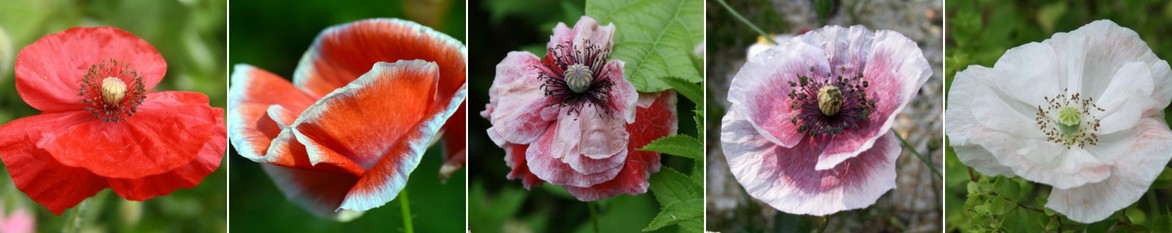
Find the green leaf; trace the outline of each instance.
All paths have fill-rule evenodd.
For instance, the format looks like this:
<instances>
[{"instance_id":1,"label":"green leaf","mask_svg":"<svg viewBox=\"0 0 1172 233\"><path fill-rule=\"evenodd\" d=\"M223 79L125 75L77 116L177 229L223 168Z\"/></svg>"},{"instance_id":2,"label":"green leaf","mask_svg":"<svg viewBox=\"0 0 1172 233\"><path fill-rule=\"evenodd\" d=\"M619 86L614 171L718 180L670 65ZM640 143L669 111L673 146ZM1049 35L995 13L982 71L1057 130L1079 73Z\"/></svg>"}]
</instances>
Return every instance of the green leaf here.
<instances>
[{"instance_id":1,"label":"green leaf","mask_svg":"<svg viewBox=\"0 0 1172 233\"><path fill-rule=\"evenodd\" d=\"M663 81L678 93L694 103L700 103L703 99L703 93L702 89L701 84L696 82L685 80L681 78L677 77L664 77L660 79Z\"/></svg>"},{"instance_id":2,"label":"green leaf","mask_svg":"<svg viewBox=\"0 0 1172 233\"><path fill-rule=\"evenodd\" d=\"M830 16L832 10L834 6L835 1L831 0L815 0L815 6L816 12L821 22L825 23Z\"/></svg>"},{"instance_id":3,"label":"green leaf","mask_svg":"<svg viewBox=\"0 0 1172 233\"><path fill-rule=\"evenodd\" d=\"M641 150L652 151L674 155L697 160L703 160L703 144L700 140L688 135L674 135L657 139L643 147Z\"/></svg>"},{"instance_id":4,"label":"green leaf","mask_svg":"<svg viewBox=\"0 0 1172 233\"><path fill-rule=\"evenodd\" d=\"M692 199L684 201L678 201L665 206L662 210L643 231L653 231L669 225L680 224L681 232L702 232L703 207L704 203L702 198Z\"/></svg>"},{"instance_id":5,"label":"green leaf","mask_svg":"<svg viewBox=\"0 0 1172 233\"><path fill-rule=\"evenodd\" d=\"M701 0L593 0L586 3L586 15L593 17L603 24L614 23L616 27L614 46L611 58L625 62L624 75L640 92L657 92L671 88L660 78L667 76L679 77L693 83L702 81L702 74L695 69L690 54L697 45L703 41L704 25L704 6Z\"/></svg>"},{"instance_id":6,"label":"green leaf","mask_svg":"<svg viewBox=\"0 0 1172 233\"><path fill-rule=\"evenodd\" d=\"M1127 208L1125 214L1131 223L1137 225L1143 225L1146 219L1146 215L1142 210L1135 206Z\"/></svg>"},{"instance_id":7,"label":"green leaf","mask_svg":"<svg viewBox=\"0 0 1172 233\"><path fill-rule=\"evenodd\" d=\"M694 180L674 169L665 166L657 173L651 176L649 181L651 190L656 199L661 205L666 206L671 203L690 199L703 198L701 184L694 182Z\"/></svg>"},{"instance_id":8,"label":"green leaf","mask_svg":"<svg viewBox=\"0 0 1172 233\"><path fill-rule=\"evenodd\" d=\"M697 108L693 110L694 116L693 116L696 126L698 135L697 139L704 139L705 137L706 125L703 107L702 105L696 105Z\"/></svg>"}]
</instances>

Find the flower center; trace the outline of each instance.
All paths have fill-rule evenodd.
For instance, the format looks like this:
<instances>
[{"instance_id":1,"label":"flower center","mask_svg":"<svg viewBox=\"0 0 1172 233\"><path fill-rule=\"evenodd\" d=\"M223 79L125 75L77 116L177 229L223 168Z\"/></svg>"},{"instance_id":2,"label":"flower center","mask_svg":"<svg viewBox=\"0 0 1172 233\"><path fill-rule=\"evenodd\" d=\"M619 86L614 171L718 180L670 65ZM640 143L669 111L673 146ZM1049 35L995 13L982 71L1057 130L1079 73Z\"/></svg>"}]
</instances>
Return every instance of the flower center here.
<instances>
[{"instance_id":1,"label":"flower center","mask_svg":"<svg viewBox=\"0 0 1172 233\"><path fill-rule=\"evenodd\" d=\"M544 82L542 86L545 96L552 99L555 104L569 108L568 114L578 114L585 105L592 105L598 107L602 113L608 115L617 109L609 109L606 103L610 97L610 92L615 80L620 80L624 77L611 77L613 72L611 67L606 65L610 50L593 44L588 40L583 40L584 45L575 46L573 42L567 41L548 49L546 56L542 59L542 63L533 67L540 71L538 79Z\"/></svg>"},{"instance_id":2,"label":"flower center","mask_svg":"<svg viewBox=\"0 0 1172 233\"><path fill-rule=\"evenodd\" d=\"M569 88L575 93L582 93L588 90L590 86L592 79L591 70L587 66L580 64L573 64L566 69L564 76L565 76L565 80Z\"/></svg>"},{"instance_id":3,"label":"flower center","mask_svg":"<svg viewBox=\"0 0 1172 233\"><path fill-rule=\"evenodd\" d=\"M819 93L818 98L819 108L824 115L828 116L832 116L836 115L839 111L842 103L843 98L842 93L836 86L832 85L826 85L819 89Z\"/></svg>"},{"instance_id":4,"label":"flower center","mask_svg":"<svg viewBox=\"0 0 1172 233\"><path fill-rule=\"evenodd\" d=\"M1043 97L1047 101L1047 106L1038 106L1035 120L1038 127L1046 136L1048 141L1063 145L1069 149L1076 146L1082 148L1088 145L1095 145L1098 141L1097 135L1100 125L1099 119L1091 111L1104 112L1105 110L1097 106L1092 98L1082 98L1079 93L1067 94L1065 89L1063 92L1053 97Z\"/></svg>"},{"instance_id":5,"label":"flower center","mask_svg":"<svg viewBox=\"0 0 1172 233\"><path fill-rule=\"evenodd\" d=\"M127 64L121 64L113 59L103 60L96 64L92 65L82 79L79 96L83 97L82 102L87 110L105 122L116 122L125 117L133 116L137 108L145 99L145 89L140 75Z\"/></svg>"},{"instance_id":6,"label":"flower center","mask_svg":"<svg viewBox=\"0 0 1172 233\"><path fill-rule=\"evenodd\" d=\"M114 103L120 102L125 95L127 90L125 82L124 82L117 78L113 77L108 77L103 79L101 83L101 95L104 101Z\"/></svg>"},{"instance_id":7,"label":"flower center","mask_svg":"<svg viewBox=\"0 0 1172 233\"><path fill-rule=\"evenodd\" d=\"M792 110L799 111L797 115L789 119L791 123L798 126L798 131L811 137L828 136L834 135L849 129L857 129L864 124L869 124L868 120L876 106L875 100L869 99L867 95L868 83L861 72L841 67L823 75L816 74L812 66L807 74L795 74L798 82L788 81L791 89L787 96L791 99L790 106Z\"/></svg>"}]
</instances>

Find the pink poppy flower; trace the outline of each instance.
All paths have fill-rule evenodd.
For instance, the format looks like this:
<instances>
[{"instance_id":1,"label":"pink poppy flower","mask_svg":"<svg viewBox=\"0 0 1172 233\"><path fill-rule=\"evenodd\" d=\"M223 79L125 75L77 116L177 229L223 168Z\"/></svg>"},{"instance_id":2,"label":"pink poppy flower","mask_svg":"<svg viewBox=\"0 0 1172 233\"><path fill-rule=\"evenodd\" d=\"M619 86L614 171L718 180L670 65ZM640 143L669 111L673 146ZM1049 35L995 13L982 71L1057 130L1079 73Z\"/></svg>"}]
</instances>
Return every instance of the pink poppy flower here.
<instances>
[{"instance_id":1,"label":"pink poppy flower","mask_svg":"<svg viewBox=\"0 0 1172 233\"><path fill-rule=\"evenodd\" d=\"M453 160L445 166L463 166L465 117L459 115L467 94L466 75L466 49L462 43L446 35L412 22L394 19L372 19L332 27L322 32L301 60L292 82L260 69L246 65L237 65L232 76L229 123L232 134L232 143L241 156L259 163L288 198L317 215L332 219L347 220L358 212L381 206L395 198L429 146L443 136L447 156Z\"/></svg>"},{"instance_id":2,"label":"pink poppy flower","mask_svg":"<svg viewBox=\"0 0 1172 233\"><path fill-rule=\"evenodd\" d=\"M0 206L0 232L7 233L30 233L35 232L35 216L31 213L21 208L17 208L6 216L3 212L4 207Z\"/></svg>"},{"instance_id":3,"label":"pink poppy flower","mask_svg":"<svg viewBox=\"0 0 1172 233\"><path fill-rule=\"evenodd\" d=\"M623 194L640 194L647 191L647 177L660 169L658 153L637 150L653 140L676 133L675 92L639 94L631 83L623 78L623 61L608 60L615 30L613 25L600 26L593 18L582 16L572 29L560 23L555 28L543 60L528 52L511 52L497 67L497 74L490 91L490 101L481 114L493 124L486 132L496 144L506 150L506 162L512 169L509 179L520 179L527 189L546 181L563 187L581 201L591 201Z\"/></svg>"},{"instance_id":4,"label":"pink poppy flower","mask_svg":"<svg viewBox=\"0 0 1172 233\"><path fill-rule=\"evenodd\" d=\"M861 26L850 27L828 26L793 38L750 58L732 80L729 93L730 109L722 120L721 143L733 174L749 194L781 211L796 214L825 215L844 210L862 208L873 204L881 195L895 186L895 160L902 150L890 129L894 118L931 75L931 69L916 43L896 32L883 30L873 32Z\"/></svg>"},{"instance_id":5,"label":"pink poppy flower","mask_svg":"<svg viewBox=\"0 0 1172 233\"><path fill-rule=\"evenodd\" d=\"M15 66L16 88L23 100L42 113L10 121L0 127L0 155L16 187L38 203L57 215L107 187L127 200L141 201L168 194L178 189L195 187L208 175L218 168L226 147L226 136L222 109L209 106L209 98L202 93L179 91L149 91L165 77L167 63L153 46L130 33L113 27L77 27L43 37L20 51Z\"/></svg>"}]
</instances>

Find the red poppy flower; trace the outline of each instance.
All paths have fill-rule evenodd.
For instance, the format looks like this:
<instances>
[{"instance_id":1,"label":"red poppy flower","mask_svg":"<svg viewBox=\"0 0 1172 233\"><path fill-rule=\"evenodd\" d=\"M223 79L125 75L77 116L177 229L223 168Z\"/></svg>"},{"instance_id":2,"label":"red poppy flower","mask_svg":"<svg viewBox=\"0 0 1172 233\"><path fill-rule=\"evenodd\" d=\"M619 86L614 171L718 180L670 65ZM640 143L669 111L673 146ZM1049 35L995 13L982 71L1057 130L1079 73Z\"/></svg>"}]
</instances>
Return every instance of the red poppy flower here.
<instances>
[{"instance_id":1,"label":"red poppy flower","mask_svg":"<svg viewBox=\"0 0 1172 233\"><path fill-rule=\"evenodd\" d=\"M233 73L230 94L229 126L232 130L232 143L241 156L259 163L288 198L319 216L342 220L354 215L344 213L378 207L394 199L418 164L425 150L443 134L448 162L443 170L450 172L463 165L464 150L464 103L467 92L466 75L466 49L460 42L448 36L412 22L393 19L372 19L331 27L320 34L295 71L292 83L269 72L246 65L237 65Z\"/></svg>"},{"instance_id":2,"label":"red poppy flower","mask_svg":"<svg viewBox=\"0 0 1172 233\"><path fill-rule=\"evenodd\" d=\"M18 119L0 126L0 155L17 188L57 215L108 186L125 199L139 201L168 194L177 189L194 187L205 177L219 167L226 145L223 109L210 107L208 97L201 93L177 91L149 92L162 79L166 71L166 63L157 50L145 41L127 32L112 27L74 28L46 36L19 51L15 66L16 88L23 100L43 113Z\"/></svg>"}]
</instances>

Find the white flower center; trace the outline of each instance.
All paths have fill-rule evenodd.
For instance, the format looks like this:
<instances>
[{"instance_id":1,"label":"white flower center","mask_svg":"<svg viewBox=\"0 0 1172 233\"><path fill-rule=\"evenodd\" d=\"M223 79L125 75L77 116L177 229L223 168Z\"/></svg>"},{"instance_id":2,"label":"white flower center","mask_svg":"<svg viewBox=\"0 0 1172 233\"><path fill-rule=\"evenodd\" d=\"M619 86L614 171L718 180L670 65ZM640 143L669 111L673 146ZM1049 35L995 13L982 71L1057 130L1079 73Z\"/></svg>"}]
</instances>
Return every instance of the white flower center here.
<instances>
[{"instance_id":1,"label":"white flower center","mask_svg":"<svg viewBox=\"0 0 1172 233\"><path fill-rule=\"evenodd\" d=\"M1039 128L1046 136L1048 141L1063 145L1069 149L1075 146L1082 148L1089 145L1094 145L1098 142L1097 133L1100 127L1100 120L1092 112L1100 113L1106 111L1097 106L1092 98L1082 98L1079 93L1069 94L1065 91L1053 97L1043 97L1047 101L1047 106L1039 106L1036 115L1036 123Z\"/></svg>"},{"instance_id":2,"label":"white flower center","mask_svg":"<svg viewBox=\"0 0 1172 233\"><path fill-rule=\"evenodd\" d=\"M105 77L101 82L101 96L107 104L114 104L118 103L122 100L125 95L127 91L127 85L121 79L113 77Z\"/></svg>"},{"instance_id":3,"label":"white flower center","mask_svg":"<svg viewBox=\"0 0 1172 233\"><path fill-rule=\"evenodd\" d=\"M567 68L564 75L566 84L573 92L578 93L582 93L588 90L591 84L592 80L591 68L581 64L573 64Z\"/></svg>"}]
</instances>

